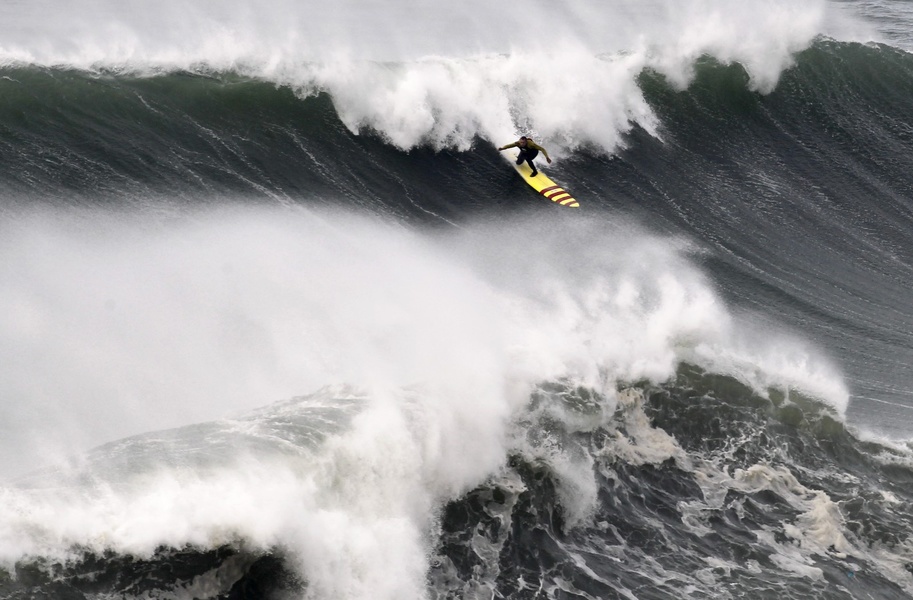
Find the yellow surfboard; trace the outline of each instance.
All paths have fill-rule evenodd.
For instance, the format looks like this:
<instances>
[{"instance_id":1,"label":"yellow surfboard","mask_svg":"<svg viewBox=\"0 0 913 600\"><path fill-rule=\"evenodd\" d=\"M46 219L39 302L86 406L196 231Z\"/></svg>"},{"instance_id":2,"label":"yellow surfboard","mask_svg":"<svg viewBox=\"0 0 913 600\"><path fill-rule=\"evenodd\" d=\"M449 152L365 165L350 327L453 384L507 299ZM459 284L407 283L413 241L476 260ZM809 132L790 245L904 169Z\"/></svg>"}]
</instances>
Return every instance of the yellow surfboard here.
<instances>
[{"instance_id":1,"label":"yellow surfboard","mask_svg":"<svg viewBox=\"0 0 913 600\"><path fill-rule=\"evenodd\" d=\"M570 193L543 174L541 169L535 177L530 177L531 169L525 161L519 165L516 164L516 154L514 158L511 162L526 182L538 192L547 198L560 205L575 208L579 207L578 201L572 197Z\"/></svg>"}]
</instances>

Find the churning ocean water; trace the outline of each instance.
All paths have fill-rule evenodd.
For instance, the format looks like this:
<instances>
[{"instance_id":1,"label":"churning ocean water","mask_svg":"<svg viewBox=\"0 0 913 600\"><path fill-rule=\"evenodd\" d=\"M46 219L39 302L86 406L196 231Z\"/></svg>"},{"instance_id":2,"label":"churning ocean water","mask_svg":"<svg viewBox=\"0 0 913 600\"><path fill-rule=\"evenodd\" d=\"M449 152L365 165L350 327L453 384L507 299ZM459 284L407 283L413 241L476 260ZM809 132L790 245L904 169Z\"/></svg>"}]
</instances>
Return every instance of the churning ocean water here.
<instances>
[{"instance_id":1,"label":"churning ocean water","mask_svg":"<svg viewBox=\"0 0 913 600\"><path fill-rule=\"evenodd\" d=\"M20 599L737 599L900 599L913 597L913 12L904 0L717 0L581 2L387 2L6 0L0 14L0 597ZM495 148L532 134L555 159L542 170L574 194L580 209L557 207L528 187Z\"/></svg>"}]
</instances>

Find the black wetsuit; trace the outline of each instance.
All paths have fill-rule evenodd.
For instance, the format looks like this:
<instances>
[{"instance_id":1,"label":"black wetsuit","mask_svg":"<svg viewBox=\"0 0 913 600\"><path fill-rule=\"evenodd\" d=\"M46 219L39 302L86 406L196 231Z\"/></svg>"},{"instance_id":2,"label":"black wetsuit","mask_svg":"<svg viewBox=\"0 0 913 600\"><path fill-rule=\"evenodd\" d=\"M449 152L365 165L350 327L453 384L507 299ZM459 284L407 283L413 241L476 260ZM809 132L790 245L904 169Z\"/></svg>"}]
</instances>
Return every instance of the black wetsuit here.
<instances>
[{"instance_id":1,"label":"black wetsuit","mask_svg":"<svg viewBox=\"0 0 913 600\"><path fill-rule=\"evenodd\" d=\"M534 165L533 160L538 154L540 150L533 148L528 147L526 148L521 148L516 162L517 165L521 165L525 161L528 163L533 172L537 172L536 166Z\"/></svg>"},{"instance_id":2,"label":"black wetsuit","mask_svg":"<svg viewBox=\"0 0 913 600\"><path fill-rule=\"evenodd\" d=\"M532 170L532 174L536 174L537 170L533 160L541 151L549 161L548 152L541 146L527 138L525 147L520 145L519 141L499 148L499 150L504 150L513 147L518 147L520 151L515 164L520 165L526 160Z\"/></svg>"}]
</instances>

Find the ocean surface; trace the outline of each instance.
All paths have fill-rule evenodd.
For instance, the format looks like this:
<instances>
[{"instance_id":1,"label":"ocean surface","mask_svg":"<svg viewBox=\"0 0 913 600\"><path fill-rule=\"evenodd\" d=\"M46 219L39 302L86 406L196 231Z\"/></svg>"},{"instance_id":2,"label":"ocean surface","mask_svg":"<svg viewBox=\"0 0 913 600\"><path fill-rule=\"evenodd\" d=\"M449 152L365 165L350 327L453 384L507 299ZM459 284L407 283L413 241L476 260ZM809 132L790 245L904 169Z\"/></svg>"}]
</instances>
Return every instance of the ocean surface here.
<instances>
[{"instance_id":1,"label":"ocean surface","mask_svg":"<svg viewBox=\"0 0 913 600\"><path fill-rule=\"evenodd\" d=\"M441 4L404 0L386 2L9 0L0 5L0 598L19 599L707 599L913 599L913 4L899 0L640 0ZM539 168L580 200L579 210L556 206L527 186L497 149L523 134L532 135L554 159Z\"/></svg>"}]
</instances>

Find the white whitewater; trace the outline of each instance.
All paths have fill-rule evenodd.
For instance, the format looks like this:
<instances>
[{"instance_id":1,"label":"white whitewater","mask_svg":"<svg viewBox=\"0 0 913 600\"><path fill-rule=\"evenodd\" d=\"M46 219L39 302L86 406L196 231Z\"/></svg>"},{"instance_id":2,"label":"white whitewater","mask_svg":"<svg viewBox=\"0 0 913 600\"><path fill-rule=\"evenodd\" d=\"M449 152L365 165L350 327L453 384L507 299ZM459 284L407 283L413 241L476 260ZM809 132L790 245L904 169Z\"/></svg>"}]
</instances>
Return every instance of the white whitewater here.
<instances>
[{"instance_id":1,"label":"white whitewater","mask_svg":"<svg viewBox=\"0 0 913 600\"><path fill-rule=\"evenodd\" d=\"M254 549L283 548L307 576L313 598L421 598L439 507L498 472L517 443L511 427L523 414L535 384L564 377L605 394L604 418L611 418L618 381L668 379L681 359L729 373L764 391L768 385L805 391L832 403L836 414L843 412L848 396L838 373L814 350L771 331L759 336L742 318L730 313L701 273L690 264L688 245L652 237L633 223L603 224L539 222L474 226L446 235L427 235L345 214L315 215L288 209L227 209L189 214L179 222L93 211L21 216L4 225L0 245L0 282L0 395L4 400L3 470L8 474L118 437L197 422L211 423L112 444L58 472L5 489L0 497L0 559L11 563L24 555L63 556L73 546L148 555L161 545L242 543ZM227 420L223 416L341 382L314 395ZM290 438L285 423L298 418L294 431L314 431L314 437ZM580 470L577 485L587 490L587 471Z\"/></svg>"}]
</instances>

